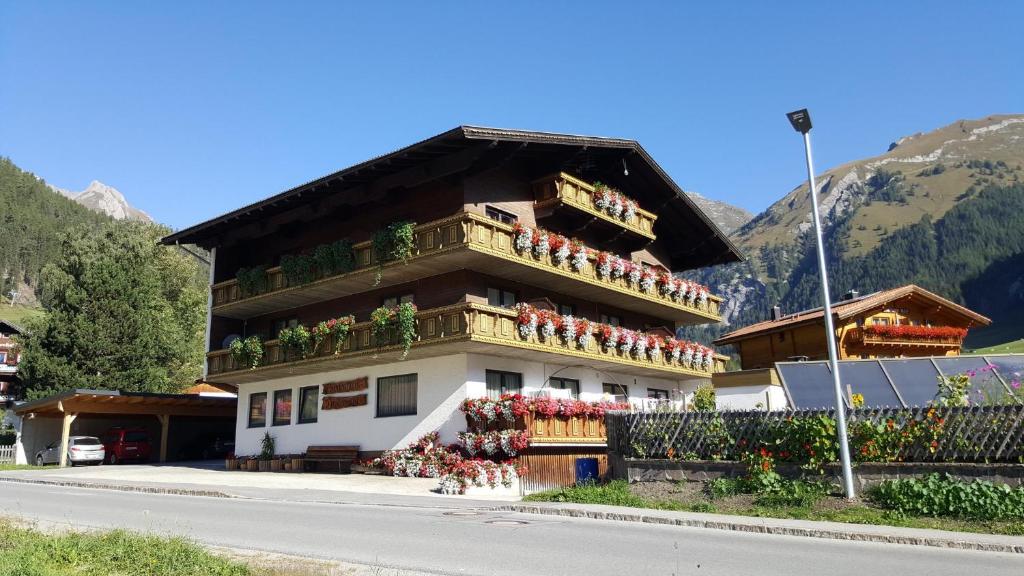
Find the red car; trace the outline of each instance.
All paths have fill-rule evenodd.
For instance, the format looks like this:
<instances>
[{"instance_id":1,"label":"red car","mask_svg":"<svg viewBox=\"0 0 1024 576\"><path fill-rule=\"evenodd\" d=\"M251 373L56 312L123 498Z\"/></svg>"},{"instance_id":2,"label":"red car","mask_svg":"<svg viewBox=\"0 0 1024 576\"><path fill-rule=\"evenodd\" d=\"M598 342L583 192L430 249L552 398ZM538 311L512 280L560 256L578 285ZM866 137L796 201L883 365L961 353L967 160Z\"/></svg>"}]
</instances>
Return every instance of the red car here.
<instances>
[{"instance_id":1,"label":"red car","mask_svg":"<svg viewBox=\"0 0 1024 576\"><path fill-rule=\"evenodd\" d=\"M150 459L152 448L148 432L142 428L113 427L104 435L102 440L106 453L106 461L113 465L123 461L146 461Z\"/></svg>"}]
</instances>

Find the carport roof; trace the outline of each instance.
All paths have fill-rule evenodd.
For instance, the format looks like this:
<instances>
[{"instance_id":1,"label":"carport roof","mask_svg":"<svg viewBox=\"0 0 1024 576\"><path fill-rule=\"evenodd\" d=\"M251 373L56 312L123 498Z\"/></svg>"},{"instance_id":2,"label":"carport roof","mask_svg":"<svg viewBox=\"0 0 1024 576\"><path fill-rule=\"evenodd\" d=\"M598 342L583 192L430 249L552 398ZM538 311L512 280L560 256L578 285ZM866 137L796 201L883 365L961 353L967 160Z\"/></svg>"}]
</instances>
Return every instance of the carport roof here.
<instances>
[{"instance_id":1,"label":"carport roof","mask_svg":"<svg viewBox=\"0 0 1024 576\"><path fill-rule=\"evenodd\" d=\"M197 394L170 394L78 389L23 403L15 406L13 411L20 416L31 414L43 416L58 416L70 413L158 415L235 417L237 398L223 397L201 396Z\"/></svg>"}]
</instances>

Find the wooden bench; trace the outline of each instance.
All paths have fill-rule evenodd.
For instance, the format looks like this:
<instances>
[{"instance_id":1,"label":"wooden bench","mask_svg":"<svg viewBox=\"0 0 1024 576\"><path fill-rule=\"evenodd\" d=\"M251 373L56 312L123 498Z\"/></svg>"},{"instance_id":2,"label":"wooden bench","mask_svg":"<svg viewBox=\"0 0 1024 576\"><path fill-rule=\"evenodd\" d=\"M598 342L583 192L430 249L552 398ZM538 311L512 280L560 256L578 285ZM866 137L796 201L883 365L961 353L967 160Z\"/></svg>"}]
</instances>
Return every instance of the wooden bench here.
<instances>
[{"instance_id":1,"label":"wooden bench","mask_svg":"<svg viewBox=\"0 0 1024 576\"><path fill-rule=\"evenodd\" d=\"M309 446L306 451L305 460L306 463L312 463L314 471L325 471L329 468L323 464L331 464L330 469L333 471L336 465L336 471L340 473L349 473L353 462L358 459L359 446L345 446L337 445L335 446Z\"/></svg>"}]
</instances>

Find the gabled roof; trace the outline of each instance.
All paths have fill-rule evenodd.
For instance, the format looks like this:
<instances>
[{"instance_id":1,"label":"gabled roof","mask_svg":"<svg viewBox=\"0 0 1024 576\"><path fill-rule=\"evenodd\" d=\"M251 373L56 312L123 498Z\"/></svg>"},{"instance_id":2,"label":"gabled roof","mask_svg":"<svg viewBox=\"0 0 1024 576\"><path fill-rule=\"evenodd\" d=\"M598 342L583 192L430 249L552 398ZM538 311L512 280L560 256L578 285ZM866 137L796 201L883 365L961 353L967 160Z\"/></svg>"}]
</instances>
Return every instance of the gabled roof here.
<instances>
[{"instance_id":1,"label":"gabled roof","mask_svg":"<svg viewBox=\"0 0 1024 576\"><path fill-rule=\"evenodd\" d=\"M0 332L18 334L22 334L26 333L25 329L18 325L10 321L6 320L0 319Z\"/></svg>"},{"instance_id":2,"label":"gabled roof","mask_svg":"<svg viewBox=\"0 0 1024 576\"><path fill-rule=\"evenodd\" d=\"M166 244L193 243L209 247L217 244L219 235L232 228L281 213L330 195L338 194L440 158L475 148L485 158L489 154L506 158L513 156L550 157L553 164L599 166L609 170L628 162L630 176L623 183L649 190L659 198L661 205L651 207L660 217L671 223L662 226L659 232L672 252L673 268L681 270L743 260L739 251L726 236L700 209L635 140L492 128L464 125L382 156L348 167L170 235L161 240ZM617 176L610 172L602 180L615 186Z\"/></svg>"},{"instance_id":3,"label":"gabled roof","mask_svg":"<svg viewBox=\"0 0 1024 576\"><path fill-rule=\"evenodd\" d=\"M835 303L832 308L833 316L836 320L845 320L908 296L914 296L929 301L957 315L964 317L967 321L982 325L990 325L990 319L920 287L911 284L898 288L882 291ZM823 308L819 307L782 316L779 320L769 320L747 326L726 334L714 341L714 345L727 345L756 336L803 324L819 322L824 317Z\"/></svg>"}]
</instances>

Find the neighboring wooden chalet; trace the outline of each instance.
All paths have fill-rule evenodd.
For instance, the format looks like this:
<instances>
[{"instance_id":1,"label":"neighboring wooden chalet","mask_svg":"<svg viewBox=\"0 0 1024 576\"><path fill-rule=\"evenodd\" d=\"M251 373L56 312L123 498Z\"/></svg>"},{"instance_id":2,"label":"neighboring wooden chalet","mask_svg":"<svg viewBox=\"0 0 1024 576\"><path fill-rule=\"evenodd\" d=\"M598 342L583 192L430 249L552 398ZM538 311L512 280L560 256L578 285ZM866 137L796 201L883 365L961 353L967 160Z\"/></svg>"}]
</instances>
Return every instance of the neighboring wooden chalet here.
<instances>
[{"instance_id":1,"label":"neighboring wooden chalet","mask_svg":"<svg viewBox=\"0 0 1024 576\"><path fill-rule=\"evenodd\" d=\"M11 322L4 320L0 320L0 404L17 399L20 392L19 388L18 367L20 352L20 347L14 338L25 332L22 328Z\"/></svg>"},{"instance_id":2,"label":"neighboring wooden chalet","mask_svg":"<svg viewBox=\"0 0 1024 576\"><path fill-rule=\"evenodd\" d=\"M943 356L958 356L968 328L989 325L991 320L914 284L861 296L854 291L832 306L839 360ZM777 407L784 401L778 377L773 368L776 362L828 359L827 345L824 335L824 316L821 307L784 315L776 307L772 319L744 327L724 335L713 343L718 346L733 345L740 356L742 371L717 373L713 380L720 397L731 396L735 407L752 407L751 399L763 406Z\"/></svg>"},{"instance_id":3,"label":"neighboring wooden chalet","mask_svg":"<svg viewBox=\"0 0 1024 576\"><path fill-rule=\"evenodd\" d=\"M674 279L672 272L741 260L736 248L635 141L464 126L318 179L166 237L164 243L194 243L210 250L212 261L206 381L238 386L237 453L256 454L265 431L275 434L279 452L303 452L311 445L357 445L366 453L402 446L435 429L447 443L466 425L458 406L464 398L553 389L588 401L619 395L639 400L680 398L698 381L723 368L723 358L705 347L672 339L676 327L720 321L719 298L697 285ZM325 338L304 349L294 347L295 327L311 329L330 319ZM411 335L402 316L406 302L416 305Z\"/></svg>"}]
</instances>

